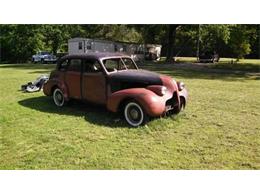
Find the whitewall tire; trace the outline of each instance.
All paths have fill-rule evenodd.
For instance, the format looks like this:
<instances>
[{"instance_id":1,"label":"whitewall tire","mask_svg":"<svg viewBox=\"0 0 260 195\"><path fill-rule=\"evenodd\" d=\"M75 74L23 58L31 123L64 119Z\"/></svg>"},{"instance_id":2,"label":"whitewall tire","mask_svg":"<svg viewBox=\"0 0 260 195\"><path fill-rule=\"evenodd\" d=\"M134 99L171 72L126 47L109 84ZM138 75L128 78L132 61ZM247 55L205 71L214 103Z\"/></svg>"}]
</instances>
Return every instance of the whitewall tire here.
<instances>
[{"instance_id":1,"label":"whitewall tire","mask_svg":"<svg viewBox=\"0 0 260 195\"><path fill-rule=\"evenodd\" d=\"M146 123L147 116L143 109L138 103L131 101L127 103L124 108L124 117L127 123L133 127L137 127Z\"/></svg>"},{"instance_id":2,"label":"whitewall tire","mask_svg":"<svg viewBox=\"0 0 260 195\"><path fill-rule=\"evenodd\" d=\"M61 107L65 105L65 100L63 92L58 88L56 88L53 93L53 99L56 106Z\"/></svg>"}]
</instances>

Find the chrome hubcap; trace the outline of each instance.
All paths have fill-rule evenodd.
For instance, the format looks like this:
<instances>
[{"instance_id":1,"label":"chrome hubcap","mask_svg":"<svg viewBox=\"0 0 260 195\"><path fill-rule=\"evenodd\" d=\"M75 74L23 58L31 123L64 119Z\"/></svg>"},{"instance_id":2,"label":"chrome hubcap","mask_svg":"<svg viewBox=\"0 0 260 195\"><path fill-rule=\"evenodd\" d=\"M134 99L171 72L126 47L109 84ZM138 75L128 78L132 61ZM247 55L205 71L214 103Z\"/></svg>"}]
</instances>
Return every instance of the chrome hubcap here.
<instances>
[{"instance_id":1,"label":"chrome hubcap","mask_svg":"<svg viewBox=\"0 0 260 195\"><path fill-rule=\"evenodd\" d=\"M135 121L136 120L139 118L139 114L137 110L135 109L131 109L130 112L131 119L132 117Z\"/></svg>"}]
</instances>

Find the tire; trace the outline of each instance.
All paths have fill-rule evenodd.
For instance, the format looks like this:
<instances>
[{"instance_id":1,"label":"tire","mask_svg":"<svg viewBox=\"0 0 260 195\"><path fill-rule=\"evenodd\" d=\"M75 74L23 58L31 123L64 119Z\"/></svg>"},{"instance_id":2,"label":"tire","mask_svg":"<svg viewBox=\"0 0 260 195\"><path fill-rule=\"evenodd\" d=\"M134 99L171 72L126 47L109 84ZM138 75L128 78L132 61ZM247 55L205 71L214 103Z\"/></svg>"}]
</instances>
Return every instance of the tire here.
<instances>
[{"instance_id":1,"label":"tire","mask_svg":"<svg viewBox=\"0 0 260 195\"><path fill-rule=\"evenodd\" d=\"M45 64L45 63L44 59L41 59L41 64Z\"/></svg>"},{"instance_id":2,"label":"tire","mask_svg":"<svg viewBox=\"0 0 260 195\"><path fill-rule=\"evenodd\" d=\"M56 106L61 107L63 107L65 104L66 103L65 100L63 92L58 88L56 88L53 93L53 100Z\"/></svg>"},{"instance_id":3,"label":"tire","mask_svg":"<svg viewBox=\"0 0 260 195\"><path fill-rule=\"evenodd\" d=\"M124 107L124 117L126 121L129 125L133 127L137 127L141 125L143 125L147 123L147 115L144 110L140 104L134 101L130 101L126 103Z\"/></svg>"},{"instance_id":4,"label":"tire","mask_svg":"<svg viewBox=\"0 0 260 195\"><path fill-rule=\"evenodd\" d=\"M177 114L184 110L185 106L185 102L184 98L180 98L180 105L179 109L178 106L175 110L174 108L174 114Z\"/></svg>"}]
</instances>

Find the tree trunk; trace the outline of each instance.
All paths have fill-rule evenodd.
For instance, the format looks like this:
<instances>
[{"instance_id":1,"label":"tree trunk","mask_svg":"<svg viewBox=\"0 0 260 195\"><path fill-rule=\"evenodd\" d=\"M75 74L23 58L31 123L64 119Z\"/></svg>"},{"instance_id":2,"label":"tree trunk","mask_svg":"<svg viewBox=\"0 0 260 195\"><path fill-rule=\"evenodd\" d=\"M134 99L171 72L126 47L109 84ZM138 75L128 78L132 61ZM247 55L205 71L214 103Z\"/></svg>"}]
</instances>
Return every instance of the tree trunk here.
<instances>
[{"instance_id":1,"label":"tree trunk","mask_svg":"<svg viewBox=\"0 0 260 195\"><path fill-rule=\"evenodd\" d=\"M175 62L174 61L173 57L174 53L175 42L176 38L176 30L179 25L168 25L168 42L167 49L166 62L171 63Z\"/></svg>"},{"instance_id":2,"label":"tree trunk","mask_svg":"<svg viewBox=\"0 0 260 195\"><path fill-rule=\"evenodd\" d=\"M257 30L258 36L257 34L258 44L257 48L258 50L258 59L260 59L260 26L259 24Z\"/></svg>"},{"instance_id":3,"label":"tree trunk","mask_svg":"<svg viewBox=\"0 0 260 195\"><path fill-rule=\"evenodd\" d=\"M200 49L200 23L198 26L197 42L197 49L196 54L197 60L199 63Z\"/></svg>"}]
</instances>

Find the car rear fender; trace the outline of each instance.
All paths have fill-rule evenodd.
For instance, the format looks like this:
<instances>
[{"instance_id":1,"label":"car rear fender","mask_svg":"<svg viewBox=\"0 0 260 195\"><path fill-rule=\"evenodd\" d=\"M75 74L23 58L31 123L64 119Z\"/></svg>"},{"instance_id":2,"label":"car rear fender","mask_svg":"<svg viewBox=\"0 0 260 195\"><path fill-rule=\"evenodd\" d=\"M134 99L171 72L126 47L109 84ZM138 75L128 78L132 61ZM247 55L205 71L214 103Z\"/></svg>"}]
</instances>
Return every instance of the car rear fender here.
<instances>
[{"instance_id":1,"label":"car rear fender","mask_svg":"<svg viewBox=\"0 0 260 195\"><path fill-rule=\"evenodd\" d=\"M57 79L51 79L49 80L44 84L43 89L44 94L48 96L52 96L52 94L55 88L57 88L61 89L64 95L66 101L69 100L69 96L68 89L65 83L62 82Z\"/></svg>"},{"instance_id":2,"label":"car rear fender","mask_svg":"<svg viewBox=\"0 0 260 195\"><path fill-rule=\"evenodd\" d=\"M148 115L153 116L159 116L164 113L165 109L165 101L164 99L153 92L147 89L143 88L132 88L130 89L126 89L118 91L112 94L108 97L107 105L107 109L113 112L118 112L120 108L120 104L126 100L133 100L138 102L143 108Z\"/></svg>"}]
</instances>

